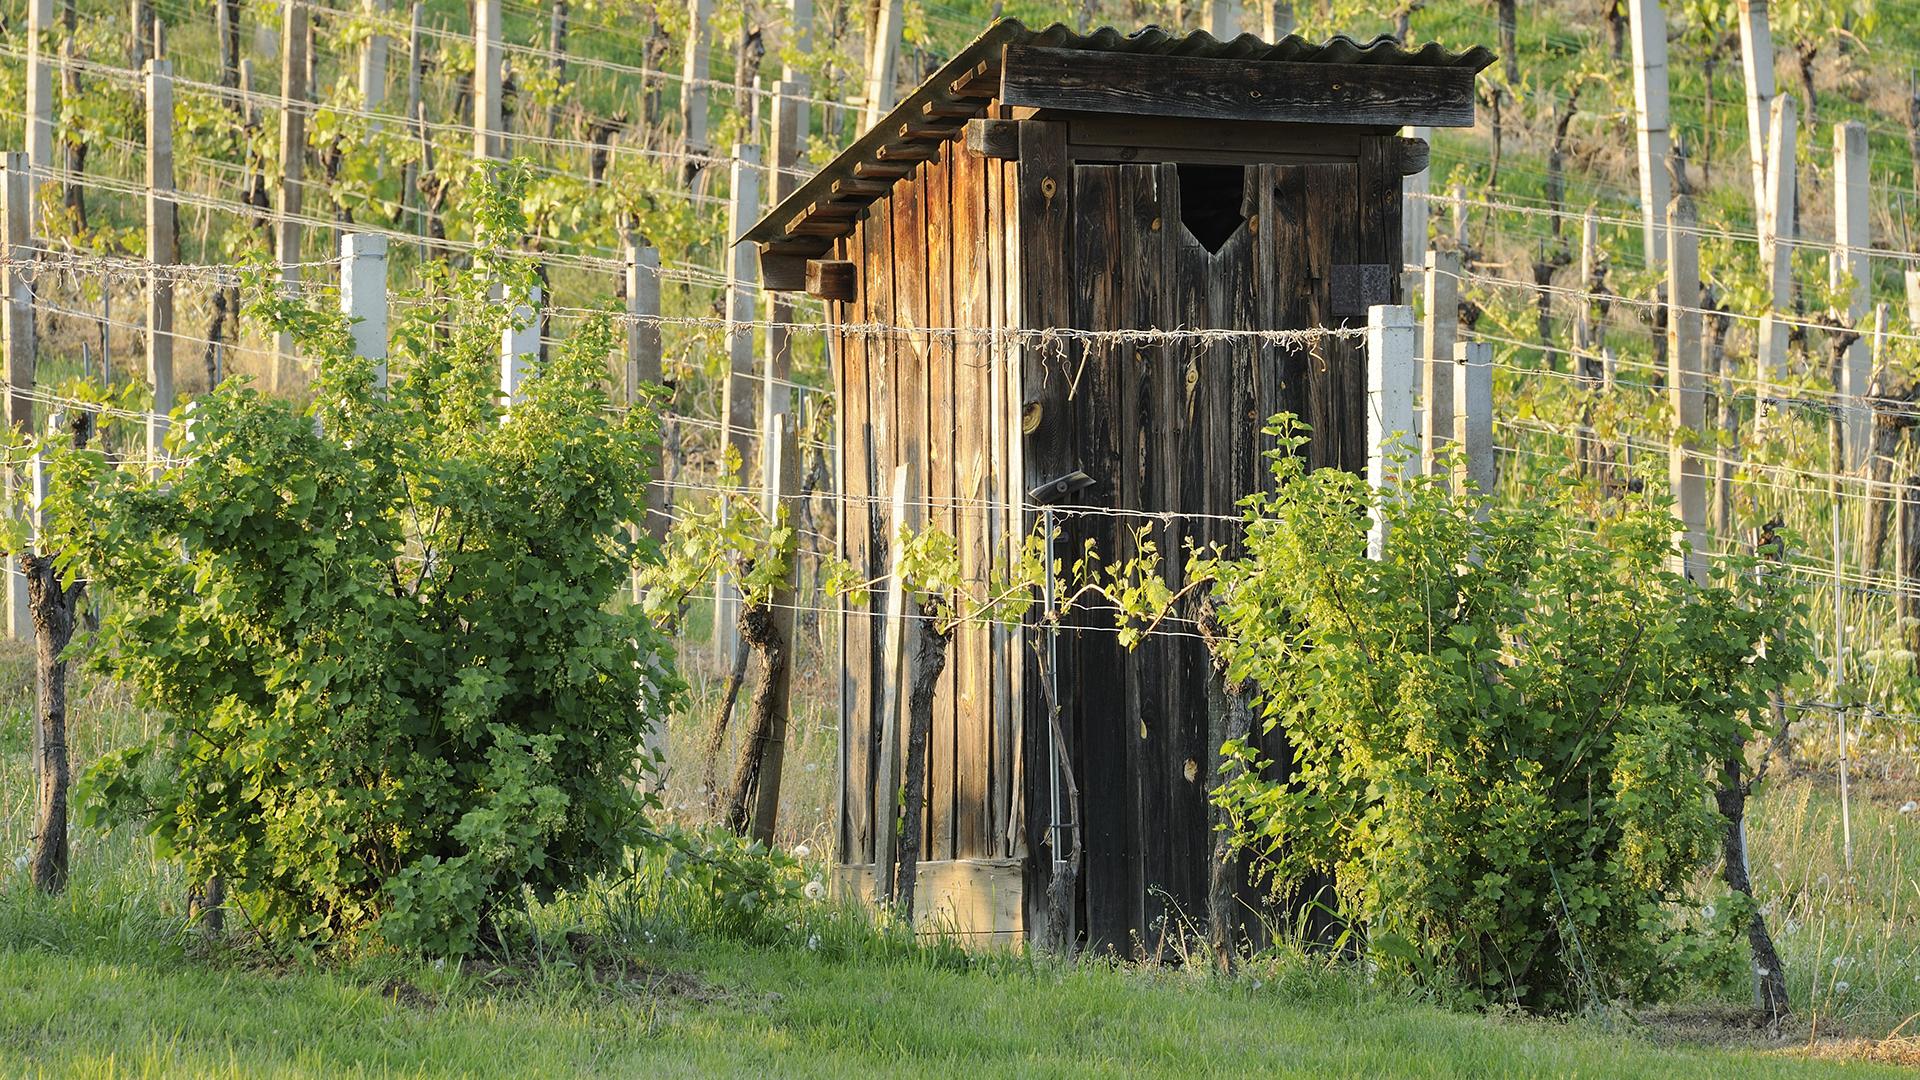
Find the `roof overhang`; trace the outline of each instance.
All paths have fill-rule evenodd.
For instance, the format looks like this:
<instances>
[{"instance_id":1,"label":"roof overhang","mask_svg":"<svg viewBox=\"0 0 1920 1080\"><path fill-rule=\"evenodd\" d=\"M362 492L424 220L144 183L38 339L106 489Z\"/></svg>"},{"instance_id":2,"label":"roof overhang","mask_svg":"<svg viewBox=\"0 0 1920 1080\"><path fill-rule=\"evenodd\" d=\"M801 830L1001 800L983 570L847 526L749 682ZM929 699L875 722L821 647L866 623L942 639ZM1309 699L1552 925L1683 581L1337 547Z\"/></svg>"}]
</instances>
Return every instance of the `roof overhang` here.
<instances>
[{"instance_id":1,"label":"roof overhang","mask_svg":"<svg viewBox=\"0 0 1920 1080\"><path fill-rule=\"evenodd\" d=\"M1293 35L1271 44L1247 33L1224 42L1202 31L1178 37L1151 27L1127 36L1109 27L1084 36L1058 24L1037 32L1010 18L995 23L853 143L737 239L760 244L763 271L782 266L782 283L767 286L791 288L806 260L828 251L836 237L850 233L864 208L877 199L996 101L1009 107L1162 117L1380 127L1473 125L1475 75L1496 59L1479 45L1458 55L1432 43L1410 52L1386 35L1363 45L1341 35L1317 45Z\"/></svg>"}]
</instances>

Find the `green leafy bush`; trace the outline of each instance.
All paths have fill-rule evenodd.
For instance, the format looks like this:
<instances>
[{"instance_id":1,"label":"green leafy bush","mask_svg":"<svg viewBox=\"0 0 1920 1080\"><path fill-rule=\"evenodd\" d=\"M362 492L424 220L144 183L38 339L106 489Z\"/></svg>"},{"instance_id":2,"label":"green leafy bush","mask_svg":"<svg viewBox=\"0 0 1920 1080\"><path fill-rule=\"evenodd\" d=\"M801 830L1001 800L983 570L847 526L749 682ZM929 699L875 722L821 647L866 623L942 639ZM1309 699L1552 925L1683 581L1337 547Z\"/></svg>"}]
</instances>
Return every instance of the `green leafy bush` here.
<instances>
[{"instance_id":1,"label":"green leafy bush","mask_svg":"<svg viewBox=\"0 0 1920 1080\"><path fill-rule=\"evenodd\" d=\"M1236 766L1216 795L1238 842L1258 854L1278 889L1331 871L1341 912L1368 936L1376 962L1490 1000L1548 1009L1661 992L1683 952L1687 890L1713 858L1725 826L1711 798L1723 761L1736 760L1774 690L1807 660L1801 607L1786 579L1752 558L1715 559L1712 584L1694 584L1674 570L1673 521L1665 507L1633 498L1598 523L1562 511L1548 491L1527 508L1486 511L1431 479L1413 480L1398 496L1377 497L1359 477L1330 470L1311 472L1285 452L1275 456L1276 490L1249 500L1246 557L1216 566L1232 679L1251 678L1269 731L1283 731L1292 759L1272 764L1243 741L1228 745ZM1367 557L1370 513L1388 527L1384 560ZM1301 438L1285 417L1275 425L1284 446Z\"/></svg>"},{"instance_id":2,"label":"green leafy bush","mask_svg":"<svg viewBox=\"0 0 1920 1080\"><path fill-rule=\"evenodd\" d=\"M603 383L616 335L604 318L577 327L504 414L498 399L498 349L510 304L529 284L522 268L482 251L469 272L446 272L394 327L391 394L377 391L370 362L354 357L342 318L263 294L257 313L292 330L320 367L309 411L231 382L196 402L181 461L156 479L85 453L60 458L54 524L89 575L113 597L95 661L167 718L153 739L101 762L87 784L93 815L145 815L163 851L179 856L197 880L219 874L258 924L282 938L315 940L372 926L390 943L438 954L463 953L488 931L496 907L570 887L619 862L646 834L643 778L656 766L641 747L678 690L663 642L646 620L617 601L635 560L657 556L631 539L659 439L651 408L612 413ZM513 236L520 178L510 175L467 208L490 238Z\"/></svg>"}]
</instances>

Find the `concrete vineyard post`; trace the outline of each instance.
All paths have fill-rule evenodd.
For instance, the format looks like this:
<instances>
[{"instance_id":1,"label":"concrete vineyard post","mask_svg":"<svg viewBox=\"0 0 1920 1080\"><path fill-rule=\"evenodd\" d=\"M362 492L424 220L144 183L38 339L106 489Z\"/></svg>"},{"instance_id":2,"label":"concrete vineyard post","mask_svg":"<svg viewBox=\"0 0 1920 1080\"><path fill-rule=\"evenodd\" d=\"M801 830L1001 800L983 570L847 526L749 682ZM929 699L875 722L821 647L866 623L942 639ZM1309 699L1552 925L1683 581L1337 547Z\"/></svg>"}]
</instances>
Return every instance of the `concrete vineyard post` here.
<instances>
[{"instance_id":1,"label":"concrete vineyard post","mask_svg":"<svg viewBox=\"0 0 1920 1080\"><path fill-rule=\"evenodd\" d=\"M1398 488L1415 451L1408 437L1414 426L1413 394L1416 361L1415 326L1410 307L1396 305L1377 305L1370 307L1366 334L1368 483L1378 492ZM1384 518L1377 514L1369 536L1369 553L1372 558L1383 558L1387 538ZM1451 398L1450 378L1446 389Z\"/></svg>"}]
</instances>

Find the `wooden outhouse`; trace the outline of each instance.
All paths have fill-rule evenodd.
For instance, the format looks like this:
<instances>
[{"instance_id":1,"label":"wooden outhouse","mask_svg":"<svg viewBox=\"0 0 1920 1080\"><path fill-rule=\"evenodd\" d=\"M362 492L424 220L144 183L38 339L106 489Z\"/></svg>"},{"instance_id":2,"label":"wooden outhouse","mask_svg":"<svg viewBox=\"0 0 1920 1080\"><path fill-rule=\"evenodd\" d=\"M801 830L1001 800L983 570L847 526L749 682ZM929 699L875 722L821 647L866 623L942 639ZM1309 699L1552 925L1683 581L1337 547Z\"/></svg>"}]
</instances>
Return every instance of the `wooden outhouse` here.
<instances>
[{"instance_id":1,"label":"wooden outhouse","mask_svg":"<svg viewBox=\"0 0 1920 1080\"><path fill-rule=\"evenodd\" d=\"M1366 464L1363 342L1329 336L1301 349L1254 337L1082 334L1077 331L1362 327L1369 305L1400 302L1402 177L1426 167L1426 143L1399 136L1403 126L1471 126L1476 73L1494 59L1486 50L1404 49L1393 41L1216 39L1204 33L1037 30L999 21L742 237L758 246L763 286L823 297L838 401L842 553L875 580L886 576L896 467L910 463L925 521L957 536L965 573L981 590L1056 503L1063 558L1092 540L1106 556L1131 554L1135 528L1150 523L1176 589L1187 544L1237 544L1236 502L1263 482L1264 421L1285 410L1312 423L1311 463L1363 472ZM1158 635L1130 653L1092 611L1055 639L1058 697L1080 798L1085 853L1073 919L1086 944L1129 952L1158 940L1168 913L1204 916L1211 854L1207 789L1215 768L1208 654L1197 636ZM1040 933L1062 808L1033 626L965 626L955 638L938 694L928 764L919 909L954 932L1012 938ZM842 615L842 777L838 835L842 882L870 891L878 819L890 817L888 792L874 798L886 723L887 598L879 592Z\"/></svg>"}]
</instances>

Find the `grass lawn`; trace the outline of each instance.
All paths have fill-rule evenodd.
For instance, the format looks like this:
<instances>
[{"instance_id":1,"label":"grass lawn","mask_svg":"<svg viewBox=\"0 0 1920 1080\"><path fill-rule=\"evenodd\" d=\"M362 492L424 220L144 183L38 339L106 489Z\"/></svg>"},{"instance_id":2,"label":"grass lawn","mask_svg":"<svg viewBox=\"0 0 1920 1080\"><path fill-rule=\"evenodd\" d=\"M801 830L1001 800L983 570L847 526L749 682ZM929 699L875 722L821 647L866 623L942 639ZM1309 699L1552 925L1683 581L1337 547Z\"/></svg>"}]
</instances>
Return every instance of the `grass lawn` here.
<instances>
[{"instance_id":1,"label":"grass lawn","mask_svg":"<svg viewBox=\"0 0 1920 1080\"><path fill-rule=\"evenodd\" d=\"M1354 970L1296 957L1257 963L1232 980L1191 972L972 956L875 935L850 914L819 910L820 950L803 945L814 922L769 948L693 933L671 913L652 911L624 921L560 904L537 920L545 941L566 942L568 930L586 929L594 940L540 957L451 969L370 956L314 964L235 947L208 954L182 931L184 882L134 831L76 832L73 885L59 898L41 898L10 865L30 831L27 664L20 650L0 645L0 902L0 1076L240 1076L909 1075L1648 1076L1895 1076L1894 1047L1843 1041L1892 1031L1912 994L1906 962L1913 954L1912 854L1920 844L1891 850L1914 816L1897 814L1894 790L1856 802L1857 855L1885 868L1870 891L1893 888L1892 908L1829 894L1834 824L1824 801L1780 798L1755 825L1783 866L1773 882L1797 920L1782 950L1794 957L1796 994L1809 994L1798 1034L1767 1046L1721 1002L1634 1018L1557 1023L1451 1012L1363 985ZM74 688L76 766L136 737L151 723L117 689L80 675ZM1843 953L1859 959L1851 1001L1807 973ZM1814 1010L1821 1038L1806 1050Z\"/></svg>"},{"instance_id":2,"label":"grass lawn","mask_svg":"<svg viewBox=\"0 0 1920 1080\"><path fill-rule=\"evenodd\" d=\"M498 990L470 977L424 992L405 980L380 981L322 972L271 974L185 960L132 962L28 947L0 950L0 1065L11 1075L356 1076L421 1075L988 1075L1567 1076L1900 1076L1893 1066L1805 1059L1796 1053L1658 1048L1641 1033L1454 1014L1426 1006L1367 997L1316 981L1304 986L1211 983L1175 974L999 963L962 971L911 961L849 964L804 953L709 946L648 956L621 981L547 976L534 985Z\"/></svg>"}]
</instances>

